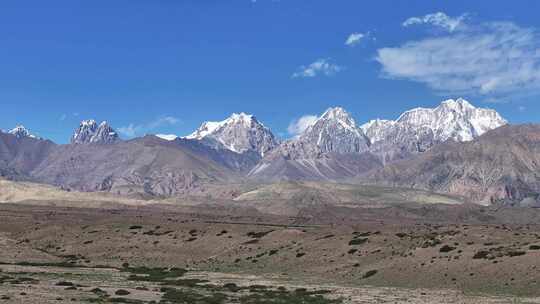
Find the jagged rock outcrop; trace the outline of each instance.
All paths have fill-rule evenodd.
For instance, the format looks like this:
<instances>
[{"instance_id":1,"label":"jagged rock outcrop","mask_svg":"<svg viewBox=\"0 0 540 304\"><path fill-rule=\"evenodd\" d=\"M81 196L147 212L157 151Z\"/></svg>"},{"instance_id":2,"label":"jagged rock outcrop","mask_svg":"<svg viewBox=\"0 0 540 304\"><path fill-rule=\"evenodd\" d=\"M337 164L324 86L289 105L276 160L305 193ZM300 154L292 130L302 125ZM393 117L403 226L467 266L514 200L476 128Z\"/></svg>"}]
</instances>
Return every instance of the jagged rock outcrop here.
<instances>
[{"instance_id":1,"label":"jagged rock outcrop","mask_svg":"<svg viewBox=\"0 0 540 304\"><path fill-rule=\"evenodd\" d=\"M106 144L113 143L119 141L119 137L117 132L105 121L104 121L98 125L95 120L83 120L80 125L74 133L71 139L71 144L88 144L93 143Z\"/></svg>"}]
</instances>

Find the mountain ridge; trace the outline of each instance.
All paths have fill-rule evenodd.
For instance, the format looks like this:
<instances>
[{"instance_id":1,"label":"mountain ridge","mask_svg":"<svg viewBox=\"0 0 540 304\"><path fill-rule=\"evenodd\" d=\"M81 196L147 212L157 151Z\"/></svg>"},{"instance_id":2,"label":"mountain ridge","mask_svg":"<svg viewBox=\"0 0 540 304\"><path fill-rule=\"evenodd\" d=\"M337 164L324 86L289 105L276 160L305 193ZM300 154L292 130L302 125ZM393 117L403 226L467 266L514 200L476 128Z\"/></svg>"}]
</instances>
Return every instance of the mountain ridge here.
<instances>
[{"instance_id":1,"label":"mountain ridge","mask_svg":"<svg viewBox=\"0 0 540 304\"><path fill-rule=\"evenodd\" d=\"M488 204L492 203L523 204L540 204L540 178L537 173L540 169L540 125L533 124L523 125L506 125L487 132L473 141L463 143L448 141L437 146L423 154L419 154L412 158L399 161L369 172L359 178L361 182L429 190L444 193L466 195L472 200Z\"/></svg>"},{"instance_id":2,"label":"mountain ridge","mask_svg":"<svg viewBox=\"0 0 540 304\"><path fill-rule=\"evenodd\" d=\"M461 145L475 142L490 130L499 128L508 123L494 110L475 107L463 99L442 101L436 108L416 108L405 112L395 120L375 119L359 126L352 115L341 107L330 107L324 112L298 136L282 142L266 127L252 115L243 113L235 114L220 122L205 122L192 134L184 137L160 134L141 137L123 141L107 122L98 123L93 120L83 120L72 137L72 144L60 145L27 136L28 130L20 128L13 134L3 133L0 143L0 152L5 153L0 163L0 173L5 176L24 177L70 189L93 191L141 192L156 195L176 195L189 193L192 189L201 189L205 183L227 183L231 181L273 182L282 180L347 181L363 177L368 173L383 184L386 178L393 179L390 173L374 174L396 163L411 163L421 155L429 155L434 148L455 143ZM440 191L451 191L442 187Z\"/></svg>"},{"instance_id":3,"label":"mountain ridge","mask_svg":"<svg viewBox=\"0 0 540 304\"><path fill-rule=\"evenodd\" d=\"M250 172L249 177L274 180L281 174L285 179L291 176L301 179L326 179L333 180L353 177L366 169L370 170L381 167L394 161L409 158L418 153L424 153L436 145L449 140L461 142L471 141L487 131L508 124L495 110L476 108L463 98L446 100L434 108L417 108L406 111L396 120L375 119L358 126L351 114L340 107L330 108L302 133L294 138L284 142L266 157ZM345 174L341 177L332 171L341 171ZM359 170L345 170L355 165Z\"/></svg>"},{"instance_id":4,"label":"mountain ridge","mask_svg":"<svg viewBox=\"0 0 540 304\"><path fill-rule=\"evenodd\" d=\"M187 139L197 140L202 142L207 145L217 149L226 149L240 154L248 152L256 152L262 157L268 152L273 149L278 145L279 141L274 135L270 129L266 127L254 116L243 112L239 113L234 113L229 117L223 121L215 122L208 121L203 123L200 127L191 134L182 138Z\"/></svg>"}]
</instances>

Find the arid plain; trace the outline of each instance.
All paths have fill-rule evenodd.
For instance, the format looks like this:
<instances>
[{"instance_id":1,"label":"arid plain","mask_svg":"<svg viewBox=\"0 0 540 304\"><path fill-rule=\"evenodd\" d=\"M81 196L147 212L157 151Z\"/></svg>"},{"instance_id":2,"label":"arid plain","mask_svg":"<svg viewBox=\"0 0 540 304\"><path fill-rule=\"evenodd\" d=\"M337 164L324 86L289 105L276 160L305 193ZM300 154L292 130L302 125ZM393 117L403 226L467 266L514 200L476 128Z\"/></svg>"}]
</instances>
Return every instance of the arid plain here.
<instances>
[{"instance_id":1,"label":"arid plain","mask_svg":"<svg viewBox=\"0 0 540 304\"><path fill-rule=\"evenodd\" d=\"M211 199L206 196L156 200L114 196L110 194L67 192L48 186L29 183L1 181L2 191L0 210L0 279L0 301L9 303L373 303L539 303L540 226L536 225L540 212L529 208L482 206L471 204L461 198L414 190L328 183L298 182L238 186L236 199L219 198L219 186Z\"/></svg>"}]
</instances>

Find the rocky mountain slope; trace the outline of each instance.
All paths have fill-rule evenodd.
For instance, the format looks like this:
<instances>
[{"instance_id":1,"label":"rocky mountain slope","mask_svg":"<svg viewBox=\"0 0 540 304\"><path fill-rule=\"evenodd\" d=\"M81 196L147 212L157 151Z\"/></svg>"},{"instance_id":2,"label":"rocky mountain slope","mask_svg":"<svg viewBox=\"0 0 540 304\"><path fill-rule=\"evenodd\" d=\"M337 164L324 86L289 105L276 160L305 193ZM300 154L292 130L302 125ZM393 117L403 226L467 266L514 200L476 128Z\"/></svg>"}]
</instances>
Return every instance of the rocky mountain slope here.
<instances>
[{"instance_id":1,"label":"rocky mountain slope","mask_svg":"<svg viewBox=\"0 0 540 304\"><path fill-rule=\"evenodd\" d=\"M335 107L327 110L314 124L309 127L297 138L292 140L292 143L305 148L303 149L292 149L288 151L289 155L293 155L293 158L300 156L304 158L313 158L325 153L360 153L368 150L370 144L369 140L361 129L357 127L355 121L350 114L340 107ZM299 156L298 153L304 153Z\"/></svg>"},{"instance_id":2,"label":"rocky mountain slope","mask_svg":"<svg viewBox=\"0 0 540 304\"><path fill-rule=\"evenodd\" d=\"M201 187L208 183L220 183L232 181L240 177L236 172L213 160L205 154L195 152L188 147L160 139L154 136L147 136L142 138L105 145L86 145L76 144L57 146L49 153L46 160L42 162L30 173L33 178L42 182L80 191L105 191L123 194L129 194L142 193L152 195L162 195L166 196L186 193L195 188Z\"/></svg>"},{"instance_id":3,"label":"rocky mountain slope","mask_svg":"<svg viewBox=\"0 0 540 304\"><path fill-rule=\"evenodd\" d=\"M29 180L58 186L62 188L83 191L105 191L124 194L173 195L187 193L195 189L201 193L204 185L210 183L222 183L234 181L240 178L242 173L253 167L260 157L256 154L240 154L227 150L215 150L195 140L180 139L169 141L152 136L126 141L120 141L112 128L105 123L98 125L91 121L84 121L75 133L72 144L57 145L52 142L27 136L23 137L21 132L16 134L0 133L0 175L13 180Z\"/></svg>"},{"instance_id":4,"label":"rocky mountain slope","mask_svg":"<svg viewBox=\"0 0 540 304\"><path fill-rule=\"evenodd\" d=\"M105 144L114 142L119 141L119 137L117 132L105 121L101 122L99 126L95 120L83 120L78 128L74 133L71 139L71 143L76 144L85 144L96 143Z\"/></svg>"},{"instance_id":5,"label":"rocky mountain slope","mask_svg":"<svg viewBox=\"0 0 540 304\"><path fill-rule=\"evenodd\" d=\"M508 123L496 112L489 109L476 108L464 99L443 101L437 108L418 108L405 112L396 120L373 120L358 127L351 115L341 108L332 108L327 111L298 137L285 142L265 157L250 173L250 177L264 180L297 179L317 180L322 179L338 180L353 177L368 170L380 167L392 162L412 157L416 154L425 152L437 144L450 140L461 142L471 141L484 133Z\"/></svg>"},{"instance_id":6,"label":"rocky mountain slope","mask_svg":"<svg viewBox=\"0 0 540 304\"><path fill-rule=\"evenodd\" d=\"M257 120L255 116L242 113L238 114L234 113L230 117L223 121L217 122L205 122L193 133L185 137L185 139L191 139L200 141L207 145L217 149L226 149L238 153L247 153L254 152L262 157L268 152L276 147L280 143L270 130Z\"/></svg>"},{"instance_id":7,"label":"rocky mountain slope","mask_svg":"<svg viewBox=\"0 0 540 304\"><path fill-rule=\"evenodd\" d=\"M351 115L342 108L337 107L328 109L318 120L297 137L283 143L277 148L269 153L249 174L250 178L265 180L297 180L341 179L354 176L366 170L371 169L380 165L379 161L368 152L370 144L369 140L364 133L356 124Z\"/></svg>"},{"instance_id":8,"label":"rocky mountain slope","mask_svg":"<svg viewBox=\"0 0 540 304\"><path fill-rule=\"evenodd\" d=\"M413 158L388 165L384 168L370 172L361 178L362 182L425 189L434 191L468 196L472 201L487 203L517 203L527 205L540 203L540 136L540 125L517 125L515 126L504 126L488 132L475 140L463 143L449 142L436 146L426 153L420 154Z\"/></svg>"},{"instance_id":9,"label":"rocky mountain slope","mask_svg":"<svg viewBox=\"0 0 540 304\"><path fill-rule=\"evenodd\" d=\"M4 133L0 132L0 176L2 176L13 179L28 179L30 171L47 158L48 155L55 144L47 140L43 140L26 135L22 136L24 134L29 134L26 132L21 132L19 128L17 134Z\"/></svg>"}]
</instances>

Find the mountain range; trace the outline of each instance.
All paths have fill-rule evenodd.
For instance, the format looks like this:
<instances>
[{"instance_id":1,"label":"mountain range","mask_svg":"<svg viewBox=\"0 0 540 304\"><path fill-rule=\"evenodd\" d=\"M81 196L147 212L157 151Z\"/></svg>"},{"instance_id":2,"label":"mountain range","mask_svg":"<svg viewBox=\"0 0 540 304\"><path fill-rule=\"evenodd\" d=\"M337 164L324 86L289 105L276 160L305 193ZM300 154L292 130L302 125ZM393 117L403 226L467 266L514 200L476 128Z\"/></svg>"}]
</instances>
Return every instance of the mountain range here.
<instances>
[{"instance_id":1,"label":"mountain range","mask_svg":"<svg viewBox=\"0 0 540 304\"><path fill-rule=\"evenodd\" d=\"M93 120L83 120L72 136L70 144L60 145L34 136L22 126L0 134L0 174L11 179L25 179L54 185L67 189L87 191L108 191L123 194L166 196L205 192L209 185L252 182L270 182L286 180L322 180L385 184L457 194L467 193L469 199L484 202L532 203L538 200L540 189L536 174L540 161L536 141L540 136L540 129L535 126L508 126L506 120L493 110L475 107L463 99L443 101L437 108L417 108L405 112L395 120L377 119L358 125L350 113L340 107L330 108L295 138L281 141L253 115L240 113L218 122L205 122L190 135L183 137L172 135L151 135L124 141L107 122L98 123Z\"/></svg>"}]
</instances>

